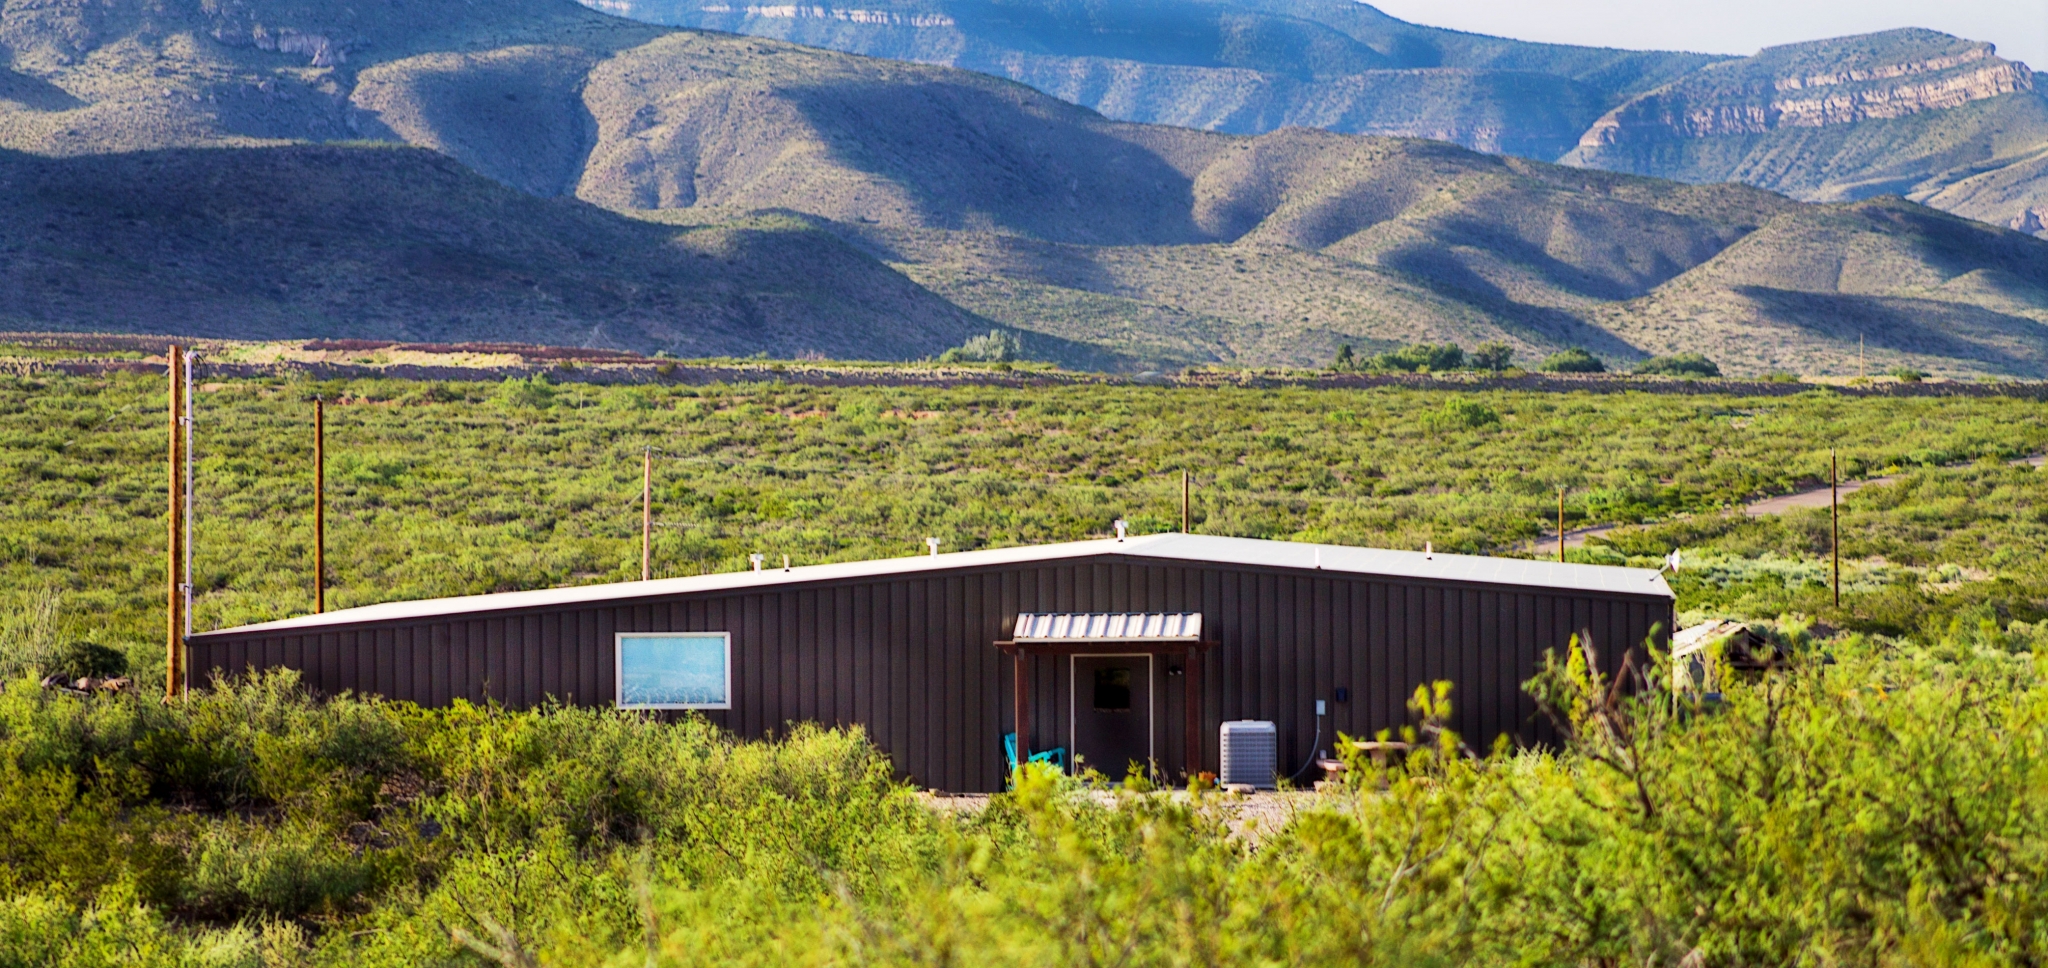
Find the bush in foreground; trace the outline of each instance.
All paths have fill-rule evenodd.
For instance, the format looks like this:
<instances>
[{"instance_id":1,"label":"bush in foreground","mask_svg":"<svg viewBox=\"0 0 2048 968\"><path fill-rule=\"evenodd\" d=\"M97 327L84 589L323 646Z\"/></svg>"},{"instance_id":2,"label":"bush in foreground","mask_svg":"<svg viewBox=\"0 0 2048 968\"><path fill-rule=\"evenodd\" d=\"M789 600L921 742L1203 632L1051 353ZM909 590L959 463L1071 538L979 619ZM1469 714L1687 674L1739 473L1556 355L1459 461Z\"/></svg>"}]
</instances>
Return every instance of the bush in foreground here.
<instances>
[{"instance_id":1,"label":"bush in foreground","mask_svg":"<svg viewBox=\"0 0 2048 968\"><path fill-rule=\"evenodd\" d=\"M178 704L50 694L18 680L0 698L0 812L8 892L0 908L0 960L37 964L397 965L804 964L1703 964L2028 964L2048 943L2048 672L2028 654L1841 639L1819 648L1794 627L1783 636L1796 661L1775 673L1718 672L1724 697L1714 705L1663 691L1669 669L1654 664L1620 693L1575 642L1528 684L1564 738L1556 751L1475 750L1452 730L1451 684L1418 689L1400 737L1414 752L1389 764L1353 754L1344 790L1321 796L1255 841L1231 833L1232 799L1093 784L1035 771L981 811L952 816L926 808L859 733L801 727L775 742L734 742L699 719L668 723L619 711L447 709L300 696L286 675L226 686Z\"/></svg>"}]
</instances>

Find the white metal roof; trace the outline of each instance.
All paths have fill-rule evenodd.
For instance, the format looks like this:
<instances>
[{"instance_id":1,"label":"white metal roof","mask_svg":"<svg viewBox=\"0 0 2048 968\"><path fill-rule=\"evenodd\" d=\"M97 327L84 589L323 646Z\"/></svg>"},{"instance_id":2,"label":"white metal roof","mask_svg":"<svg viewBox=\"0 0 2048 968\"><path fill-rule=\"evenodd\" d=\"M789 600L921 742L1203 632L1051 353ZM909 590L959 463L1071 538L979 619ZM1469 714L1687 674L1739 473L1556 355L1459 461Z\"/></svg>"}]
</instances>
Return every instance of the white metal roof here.
<instances>
[{"instance_id":1,"label":"white metal roof","mask_svg":"<svg viewBox=\"0 0 2048 968\"><path fill-rule=\"evenodd\" d=\"M1203 615L1193 612L1170 613L1019 613L1012 638L1016 640L1108 641L1201 640Z\"/></svg>"},{"instance_id":2,"label":"white metal roof","mask_svg":"<svg viewBox=\"0 0 2048 968\"><path fill-rule=\"evenodd\" d=\"M1245 565L1604 593L1675 597L1658 570L1380 549L1168 532L1152 535L915 556L686 577L384 603L221 630L200 635L295 630L361 623L659 597L814 582L1114 555L1169 561Z\"/></svg>"}]
</instances>

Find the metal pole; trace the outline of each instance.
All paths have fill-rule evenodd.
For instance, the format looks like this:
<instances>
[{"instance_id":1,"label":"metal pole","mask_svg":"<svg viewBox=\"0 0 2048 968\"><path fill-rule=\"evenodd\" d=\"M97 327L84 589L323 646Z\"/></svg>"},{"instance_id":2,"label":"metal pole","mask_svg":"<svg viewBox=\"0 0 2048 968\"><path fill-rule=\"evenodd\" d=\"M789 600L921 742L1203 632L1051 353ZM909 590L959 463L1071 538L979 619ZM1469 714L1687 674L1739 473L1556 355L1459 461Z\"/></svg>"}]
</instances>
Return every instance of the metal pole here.
<instances>
[{"instance_id":1,"label":"metal pole","mask_svg":"<svg viewBox=\"0 0 2048 968\"><path fill-rule=\"evenodd\" d=\"M167 615L167 647L165 696L167 700L178 697L181 676L179 666L182 638L181 546L183 506L181 480L181 395L182 347L173 344L167 350L169 431L167 468L168 472Z\"/></svg>"},{"instance_id":2,"label":"metal pole","mask_svg":"<svg viewBox=\"0 0 2048 968\"><path fill-rule=\"evenodd\" d=\"M644 451L643 462L643 517L642 550L642 581L651 579L651 445Z\"/></svg>"},{"instance_id":3,"label":"metal pole","mask_svg":"<svg viewBox=\"0 0 2048 968\"><path fill-rule=\"evenodd\" d=\"M1833 603L1836 608L1840 608L1841 572L1839 540L1839 467L1837 454L1831 450L1831 537Z\"/></svg>"},{"instance_id":4,"label":"metal pole","mask_svg":"<svg viewBox=\"0 0 2048 968\"><path fill-rule=\"evenodd\" d=\"M182 411L183 433L183 493L184 497L182 550L183 554L182 583L182 601L183 635L191 635L193 587L192 576L192 526L194 495L193 478L193 439L194 413L192 387L194 351L187 350L183 355Z\"/></svg>"},{"instance_id":5,"label":"metal pole","mask_svg":"<svg viewBox=\"0 0 2048 968\"><path fill-rule=\"evenodd\" d=\"M1557 561L1561 563L1565 562L1565 532L1564 499L1566 491L1565 486L1558 486L1557 491L1558 498L1557 511Z\"/></svg>"},{"instance_id":6,"label":"metal pole","mask_svg":"<svg viewBox=\"0 0 2048 968\"><path fill-rule=\"evenodd\" d=\"M1191 533L1191 476L1189 471L1183 470L1183 479L1181 516L1182 520L1182 533Z\"/></svg>"},{"instance_id":7,"label":"metal pole","mask_svg":"<svg viewBox=\"0 0 2048 968\"><path fill-rule=\"evenodd\" d=\"M314 451L315 473L315 507L314 511L315 541L315 613L324 613L325 568L324 559L324 400L316 395L315 404L315 434Z\"/></svg>"}]
</instances>

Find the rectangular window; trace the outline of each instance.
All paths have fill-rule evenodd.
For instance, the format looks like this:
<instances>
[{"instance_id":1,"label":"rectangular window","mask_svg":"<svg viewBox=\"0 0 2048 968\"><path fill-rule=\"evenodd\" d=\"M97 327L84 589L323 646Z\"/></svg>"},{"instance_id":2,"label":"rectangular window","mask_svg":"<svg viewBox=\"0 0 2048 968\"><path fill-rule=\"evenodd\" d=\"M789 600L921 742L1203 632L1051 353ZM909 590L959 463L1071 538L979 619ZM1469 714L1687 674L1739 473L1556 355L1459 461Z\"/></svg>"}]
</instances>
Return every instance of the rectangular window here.
<instances>
[{"instance_id":1,"label":"rectangular window","mask_svg":"<svg viewBox=\"0 0 2048 968\"><path fill-rule=\"evenodd\" d=\"M619 633L616 638L617 704L619 708L668 709L731 709L731 635L725 632L695 632L691 633Z\"/></svg>"}]
</instances>

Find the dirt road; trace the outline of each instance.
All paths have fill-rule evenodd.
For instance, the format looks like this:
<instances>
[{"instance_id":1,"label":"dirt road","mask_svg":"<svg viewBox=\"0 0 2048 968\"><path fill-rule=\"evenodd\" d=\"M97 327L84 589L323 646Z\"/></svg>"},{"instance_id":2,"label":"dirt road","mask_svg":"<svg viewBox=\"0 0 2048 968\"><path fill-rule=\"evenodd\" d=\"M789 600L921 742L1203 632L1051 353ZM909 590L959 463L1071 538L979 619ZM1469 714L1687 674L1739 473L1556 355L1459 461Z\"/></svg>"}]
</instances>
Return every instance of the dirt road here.
<instances>
[{"instance_id":1,"label":"dirt road","mask_svg":"<svg viewBox=\"0 0 2048 968\"><path fill-rule=\"evenodd\" d=\"M1831 501L1830 488L1822 486L1815 488L1763 499L1745 505L1739 509L1745 516L1756 517L1778 514L1797 509L1827 507ZM1568 530L1565 534L1566 548L1583 547L1589 538L1603 536L1625 525L1608 524ZM1841 482L1839 492L1843 498L1865 487L1889 484L1899 479L1898 475ZM1543 551L1555 548L1556 537L1554 532L1522 546L1525 551ZM2008 462L2014 466L2022 465L2039 468L2048 462L2048 455L2037 455Z\"/></svg>"}]
</instances>

